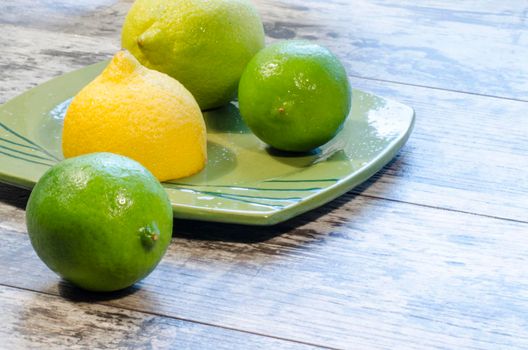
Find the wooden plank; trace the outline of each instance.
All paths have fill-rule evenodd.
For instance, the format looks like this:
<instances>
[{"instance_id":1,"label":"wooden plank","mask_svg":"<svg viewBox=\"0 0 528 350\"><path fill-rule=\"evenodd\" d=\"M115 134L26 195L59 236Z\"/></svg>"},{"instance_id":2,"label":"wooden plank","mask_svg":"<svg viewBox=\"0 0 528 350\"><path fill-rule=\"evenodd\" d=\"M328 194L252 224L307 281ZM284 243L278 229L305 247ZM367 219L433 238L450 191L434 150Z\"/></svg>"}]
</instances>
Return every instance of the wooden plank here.
<instances>
[{"instance_id":1,"label":"wooden plank","mask_svg":"<svg viewBox=\"0 0 528 350\"><path fill-rule=\"evenodd\" d=\"M342 1L268 0L259 0L254 2L261 13L269 39L305 38L318 41L330 47L344 60L350 74L361 77L520 99L528 101L528 69L524 63L528 57L528 3L521 1L446 1L430 0L418 2L410 1L364 0L351 2ZM121 24L132 1L97 0L91 6L88 1L81 1L77 4L60 3L51 6L45 1L36 6L32 0L18 1L10 0L0 3L0 23L17 25L93 37L98 39L103 44L111 42L118 47ZM24 19L18 14L24 10Z\"/></svg>"},{"instance_id":2,"label":"wooden plank","mask_svg":"<svg viewBox=\"0 0 528 350\"><path fill-rule=\"evenodd\" d=\"M499 99L490 99L485 97L355 78L351 78L351 83L356 87L405 102L416 109L417 123L411 139L398 158L384 170L357 191L372 196L407 202L523 221L527 220L525 212L528 207L528 179L524 174L528 164L526 136L528 132L528 121L525 117L528 104L524 102ZM90 37L39 31L32 29L0 25L0 29L13 32L6 39L9 43L0 58L0 63L5 69L0 71L0 79L5 82L0 87L0 101L4 101L31 87L65 71L81 67L110 56L117 47L112 44L105 45ZM40 39L33 43L35 36Z\"/></svg>"},{"instance_id":3,"label":"wooden plank","mask_svg":"<svg viewBox=\"0 0 528 350\"><path fill-rule=\"evenodd\" d=\"M528 224L357 196L347 195L322 208L275 227L248 227L210 223L175 221L175 236L166 257L155 271L128 294L115 299L105 300L83 293L62 282L37 259L24 232L3 229L0 259L3 268L0 284L40 291L78 300L91 300L118 307L168 316L336 348L399 349L495 349L499 348L524 349L528 347L528 283L524 268L528 260Z\"/></svg>"},{"instance_id":4,"label":"wooden plank","mask_svg":"<svg viewBox=\"0 0 528 350\"><path fill-rule=\"evenodd\" d=\"M0 261L3 266L0 283L62 296L74 310L83 311L87 301L89 307L118 307L175 317L339 348L404 349L495 348L528 349L527 331L528 285L523 268L527 261L526 222L527 196L526 164L526 104L354 78L353 85L407 102L417 108L418 124L408 146L384 172L358 190L363 196L348 194L320 209L271 229L177 221L176 235L166 258L152 275L129 292L108 298L82 293L56 278L35 256L24 233L22 208L28 193L6 186L0 187L0 196L9 203L0 205ZM279 1L258 1L271 40L292 36L318 40L337 52L353 75L526 100L527 70L521 58L526 56L526 3L517 1L483 1L448 2L429 0L423 2L367 0L353 2ZM56 6L47 15L37 5L23 12L33 19L20 24L16 19L24 2L7 1L1 3L0 29L4 34L0 64L0 103L51 77L110 56L119 46L118 33L128 3L97 0L93 8L85 3ZM483 217L401 203L409 202L490 216ZM226 338L222 335L205 344L224 344ZM495 215L512 221L492 219ZM367 196L393 200L377 200Z\"/></svg>"},{"instance_id":5,"label":"wooden plank","mask_svg":"<svg viewBox=\"0 0 528 350\"><path fill-rule=\"evenodd\" d=\"M0 307L2 311L0 315L0 331L1 347L5 349L171 349L179 348L192 349L271 349L313 349L313 347L250 334L163 317L85 302L71 302L62 298L0 285Z\"/></svg>"},{"instance_id":6,"label":"wooden plank","mask_svg":"<svg viewBox=\"0 0 528 350\"><path fill-rule=\"evenodd\" d=\"M417 118L412 136L397 158L383 170L354 192L377 197L521 221L528 221L526 214L528 207L528 177L525 170L528 166L528 121L526 114L528 103L452 92L357 79L351 79L352 84L356 87L401 101L415 108Z\"/></svg>"},{"instance_id":7,"label":"wooden plank","mask_svg":"<svg viewBox=\"0 0 528 350\"><path fill-rule=\"evenodd\" d=\"M61 0L57 1L11 0L3 0L0 4L0 10L3 14L0 18L0 24L6 24L46 31L51 31L59 33L66 33L97 38L101 41L110 41L119 46L119 38L123 20L134 0L79 0L75 1Z\"/></svg>"},{"instance_id":8,"label":"wooden plank","mask_svg":"<svg viewBox=\"0 0 528 350\"><path fill-rule=\"evenodd\" d=\"M29 28L25 28L9 25L0 25L0 31L7 34L2 40L2 52L0 59L0 101L1 104L25 91L54 77L62 74L111 57L119 48L117 44L107 40L102 40L96 37L78 36L73 34L52 32Z\"/></svg>"}]
</instances>

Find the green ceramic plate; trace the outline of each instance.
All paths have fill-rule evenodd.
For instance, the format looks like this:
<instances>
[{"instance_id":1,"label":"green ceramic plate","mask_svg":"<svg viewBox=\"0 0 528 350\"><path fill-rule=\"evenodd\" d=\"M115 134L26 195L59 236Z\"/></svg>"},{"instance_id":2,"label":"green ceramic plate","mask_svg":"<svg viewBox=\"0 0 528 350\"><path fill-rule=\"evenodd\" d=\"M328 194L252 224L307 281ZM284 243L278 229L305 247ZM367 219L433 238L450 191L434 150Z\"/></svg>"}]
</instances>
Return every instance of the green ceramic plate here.
<instances>
[{"instance_id":1,"label":"green ceramic plate","mask_svg":"<svg viewBox=\"0 0 528 350\"><path fill-rule=\"evenodd\" d=\"M205 170L195 176L164 184L172 202L175 217L191 219L259 225L269 225L277 223L322 205L348 191L373 175L393 158L409 137L414 121L414 112L410 107L354 89L352 111L343 129L331 142L312 153L299 156L270 150L249 131L239 116L237 107L232 104L218 110L205 113L208 132L208 164ZM0 107L0 180L20 187L31 188L46 170L61 159L61 132L64 113L71 98L103 69L107 62L102 62L53 79L17 97Z\"/></svg>"}]
</instances>

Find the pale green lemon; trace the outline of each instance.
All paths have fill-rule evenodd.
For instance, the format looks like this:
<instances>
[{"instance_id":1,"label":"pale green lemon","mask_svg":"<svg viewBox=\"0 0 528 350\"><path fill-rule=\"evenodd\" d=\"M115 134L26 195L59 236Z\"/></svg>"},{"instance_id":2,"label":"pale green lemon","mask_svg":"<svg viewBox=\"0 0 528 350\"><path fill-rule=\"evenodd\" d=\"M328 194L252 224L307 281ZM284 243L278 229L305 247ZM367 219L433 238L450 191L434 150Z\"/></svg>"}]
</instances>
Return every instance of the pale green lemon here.
<instances>
[{"instance_id":1,"label":"pale green lemon","mask_svg":"<svg viewBox=\"0 0 528 350\"><path fill-rule=\"evenodd\" d=\"M264 34L262 22L250 1L242 0L136 0L126 18L122 32L122 47L127 49L145 66L165 73L177 79L193 94L202 109L210 109L227 103L235 96L239 79L247 63L264 45Z\"/></svg>"}]
</instances>

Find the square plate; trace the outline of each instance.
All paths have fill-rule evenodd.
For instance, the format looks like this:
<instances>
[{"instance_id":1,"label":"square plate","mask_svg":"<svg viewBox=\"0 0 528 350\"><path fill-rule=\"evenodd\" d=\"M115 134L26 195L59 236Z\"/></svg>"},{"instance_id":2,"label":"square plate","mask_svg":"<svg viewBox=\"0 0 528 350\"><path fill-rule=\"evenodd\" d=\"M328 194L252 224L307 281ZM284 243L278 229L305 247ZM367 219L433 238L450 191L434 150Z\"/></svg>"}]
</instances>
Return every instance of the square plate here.
<instances>
[{"instance_id":1,"label":"square plate","mask_svg":"<svg viewBox=\"0 0 528 350\"><path fill-rule=\"evenodd\" d=\"M208 134L208 163L205 169L197 175L176 181L163 183L170 197L175 217L189 219L259 225L275 224L322 205L350 190L373 175L391 160L408 139L414 123L414 110L406 105L357 90L352 91L352 110L343 128L332 141L309 154L295 155L273 151L254 136L242 121L235 103L204 113ZM62 159L61 146L61 133L64 114L71 99L78 91L100 73L108 62L102 62L61 76L32 89L6 103L0 107L0 181L26 188L32 188L47 169Z\"/></svg>"}]
</instances>

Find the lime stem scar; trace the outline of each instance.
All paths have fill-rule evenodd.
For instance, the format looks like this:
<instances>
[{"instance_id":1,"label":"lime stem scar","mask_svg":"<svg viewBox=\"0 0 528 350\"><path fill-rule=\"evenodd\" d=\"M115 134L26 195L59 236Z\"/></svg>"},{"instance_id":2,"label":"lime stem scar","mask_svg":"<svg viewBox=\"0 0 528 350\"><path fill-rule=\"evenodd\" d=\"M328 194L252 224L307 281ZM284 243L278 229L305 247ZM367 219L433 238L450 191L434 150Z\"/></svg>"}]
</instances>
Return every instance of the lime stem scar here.
<instances>
[{"instance_id":1,"label":"lime stem scar","mask_svg":"<svg viewBox=\"0 0 528 350\"><path fill-rule=\"evenodd\" d=\"M156 224L152 223L140 228L139 231L141 241L145 248L150 249L154 246L155 242L159 239L159 230Z\"/></svg>"}]
</instances>

